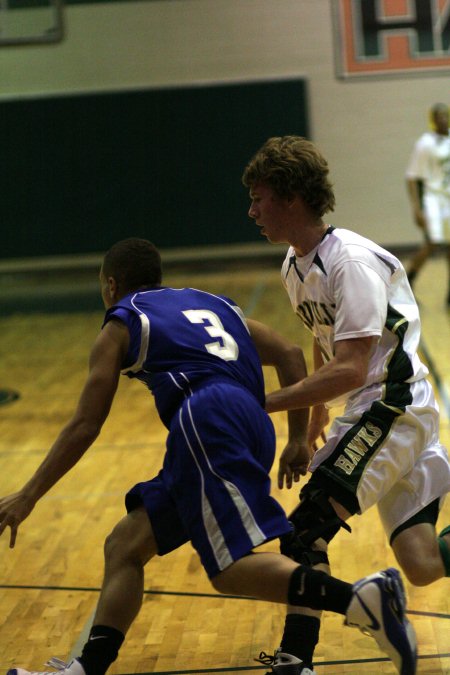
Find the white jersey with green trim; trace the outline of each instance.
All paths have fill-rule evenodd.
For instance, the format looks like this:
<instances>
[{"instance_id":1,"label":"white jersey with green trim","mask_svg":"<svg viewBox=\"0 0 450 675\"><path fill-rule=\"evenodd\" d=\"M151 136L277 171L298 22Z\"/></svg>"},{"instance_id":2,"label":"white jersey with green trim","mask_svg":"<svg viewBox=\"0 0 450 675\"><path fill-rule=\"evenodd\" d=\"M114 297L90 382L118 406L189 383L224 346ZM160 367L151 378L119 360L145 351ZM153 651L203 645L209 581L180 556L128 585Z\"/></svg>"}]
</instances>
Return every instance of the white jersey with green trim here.
<instances>
[{"instance_id":1,"label":"white jersey with green trim","mask_svg":"<svg viewBox=\"0 0 450 675\"><path fill-rule=\"evenodd\" d=\"M426 132L416 141L406 172L406 177L411 180L422 180L426 191L443 194L450 198L450 136L439 134L435 132Z\"/></svg>"},{"instance_id":2,"label":"white jersey with green trim","mask_svg":"<svg viewBox=\"0 0 450 675\"><path fill-rule=\"evenodd\" d=\"M367 378L364 386L328 403L329 407L343 404L349 397L381 383L410 383L424 378L429 374L426 366L421 362L417 352L420 338L420 320L418 308L401 262L392 254L368 239L348 230L330 226L318 246L305 256L297 257L294 248L290 246L282 267L282 279L294 310L318 342L325 362L329 361L334 353L334 342L341 340L374 336L378 338L377 345L370 359Z\"/></svg>"}]
</instances>

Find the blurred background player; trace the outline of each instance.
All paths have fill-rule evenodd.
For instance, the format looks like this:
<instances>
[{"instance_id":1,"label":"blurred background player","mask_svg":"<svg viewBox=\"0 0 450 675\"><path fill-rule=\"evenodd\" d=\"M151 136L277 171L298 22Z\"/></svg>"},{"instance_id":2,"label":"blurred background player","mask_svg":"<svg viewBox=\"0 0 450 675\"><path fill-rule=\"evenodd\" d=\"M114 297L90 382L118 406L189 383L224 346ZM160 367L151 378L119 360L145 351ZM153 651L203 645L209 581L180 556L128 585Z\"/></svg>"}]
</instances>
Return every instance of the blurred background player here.
<instances>
[{"instance_id":1,"label":"blurred background player","mask_svg":"<svg viewBox=\"0 0 450 675\"><path fill-rule=\"evenodd\" d=\"M446 302L450 308L450 148L449 125L449 107L443 103L436 103L431 109L430 114L432 129L422 134L415 144L406 173L407 187L415 222L423 231L424 243L411 260L408 272L408 278L412 287L419 271L437 246L445 246L448 265L448 286Z\"/></svg>"}]
</instances>

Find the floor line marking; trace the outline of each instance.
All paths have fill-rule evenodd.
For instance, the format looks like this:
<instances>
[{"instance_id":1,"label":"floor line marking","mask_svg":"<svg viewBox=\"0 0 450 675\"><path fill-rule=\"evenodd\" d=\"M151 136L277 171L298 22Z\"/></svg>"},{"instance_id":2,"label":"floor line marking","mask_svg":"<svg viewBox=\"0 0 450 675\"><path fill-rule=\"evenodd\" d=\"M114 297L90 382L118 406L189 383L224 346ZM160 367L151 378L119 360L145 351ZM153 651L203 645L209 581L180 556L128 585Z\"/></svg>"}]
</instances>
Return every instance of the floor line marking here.
<instances>
[{"instance_id":1,"label":"floor line marking","mask_svg":"<svg viewBox=\"0 0 450 675\"><path fill-rule=\"evenodd\" d=\"M233 599L242 601L259 602L268 602L255 597L216 593L198 592L155 590L148 589L143 591L144 595L187 597L221 599ZM9 590L39 590L43 591L48 590L52 591L91 592L100 593L101 587L84 587L62 586L47 586L29 585L7 584L0 584L0 589ZM406 614L413 615L450 620L450 614L426 611L407 609Z\"/></svg>"},{"instance_id":2,"label":"floor line marking","mask_svg":"<svg viewBox=\"0 0 450 675\"><path fill-rule=\"evenodd\" d=\"M267 666L261 666L240 666L216 668L185 670L176 669L178 670L155 671L151 673L144 672L137 675L198 675L210 673L227 673L262 670L267 670ZM314 668L342 665L354 665L359 664L382 663L390 662L390 659L386 657L375 657L373 658L342 660L338 660L319 662L314 662ZM418 655L419 660L447 658L450 657L450 653L444 653L440 654ZM123 675L136 675L135 673L124 673Z\"/></svg>"}]
</instances>

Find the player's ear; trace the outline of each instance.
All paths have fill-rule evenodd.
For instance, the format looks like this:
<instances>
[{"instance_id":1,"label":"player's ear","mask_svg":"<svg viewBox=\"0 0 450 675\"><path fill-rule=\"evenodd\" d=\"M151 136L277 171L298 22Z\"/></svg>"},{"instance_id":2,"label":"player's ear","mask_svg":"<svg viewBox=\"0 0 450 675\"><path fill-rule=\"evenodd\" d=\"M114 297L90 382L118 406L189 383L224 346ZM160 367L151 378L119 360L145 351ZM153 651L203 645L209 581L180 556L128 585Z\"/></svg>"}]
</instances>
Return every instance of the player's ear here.
<instances>
[{"instance_id":1,"label":"player's ear","mask_svg":"<svg viewBox=\"0 0 450 675\"><path fill-rule=\"evenodd\" d=\"M286 199L288 207L291 208L296 204L298 200L298 196L294 193L291 193L293 194L287 196Z\"/></svg>"},{"instance_id":2,"label":"player's ear","mask_svg":"<svg viewBox=\"0 0 450 675\"><path fill-rule=\"evenodd\" d=\"M108 282L108 287L110 296L113 300L118 298L117 297L118 289L118 284L116 280L113 276L109 276L107 280Z\"/></svg>"}]
</instances>

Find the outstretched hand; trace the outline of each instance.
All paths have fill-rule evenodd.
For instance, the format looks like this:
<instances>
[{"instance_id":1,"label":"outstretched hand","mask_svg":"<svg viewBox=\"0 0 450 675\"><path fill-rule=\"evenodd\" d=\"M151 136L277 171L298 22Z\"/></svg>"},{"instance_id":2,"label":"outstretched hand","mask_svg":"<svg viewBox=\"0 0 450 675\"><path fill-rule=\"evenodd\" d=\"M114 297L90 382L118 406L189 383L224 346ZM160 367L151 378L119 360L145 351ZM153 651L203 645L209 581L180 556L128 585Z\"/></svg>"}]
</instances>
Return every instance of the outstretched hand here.
<instances>
[{"instance_id":1,"label":"outstretched hand","mask_svg":"<svg viewBox=\"0 0 450 675\"><path fill-rule=\"evenodd\" d=\"M299 481L301 475L306 475L311 457L310 447L305 443L301 443L297 441L289 441L280 456L278 472L278 486L281 490L286 484L286 488L290 489L294 483Z\"/></svg>"},{"instance_id":2,"label":"outstretched hand","mask_svg":"<svg viewBox=\"0 0 450 675\"><path fill-rule=\"evenodd\" d=\"M34 508L34 503L20 492L17 492L0 499L0 537L7 527L11 527L9 548L14 548L16 540L18 528L22 521L25 520Z\"/></svg>"}]
</instances>

